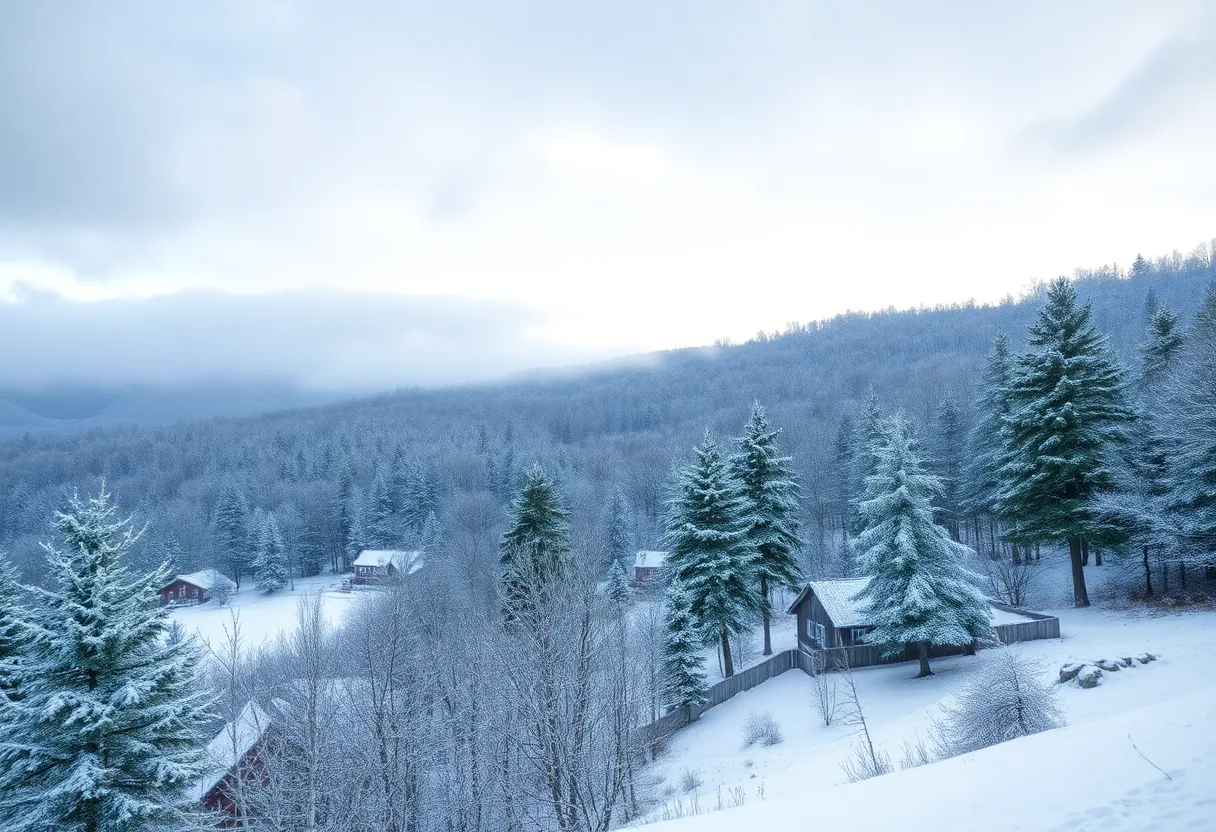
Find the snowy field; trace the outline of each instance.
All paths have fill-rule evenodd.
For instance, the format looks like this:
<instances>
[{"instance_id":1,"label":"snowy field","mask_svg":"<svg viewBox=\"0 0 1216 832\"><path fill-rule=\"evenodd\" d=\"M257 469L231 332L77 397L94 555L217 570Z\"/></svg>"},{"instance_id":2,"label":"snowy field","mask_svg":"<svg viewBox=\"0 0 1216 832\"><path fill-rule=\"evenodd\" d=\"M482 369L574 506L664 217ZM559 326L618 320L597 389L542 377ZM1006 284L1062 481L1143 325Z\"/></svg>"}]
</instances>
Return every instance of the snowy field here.
<instances>
[{"instance_id":1,"label":"snowy field","mask_svg":"<svg viewBox=\"0 0 1216 832\"><path fill-rule=\"evenodd\" d=\"M1045 677L1054 679L1065 662L1153 652L1162 656L1158 661L1105 675L1100 686L1087 691L1068 684L1059 691L1068 726L956 758L850 785L839 764L850 754L855 728L845 725L824 726L812 708L812 681L800 671L790 671L707 712L693 725L676 735L649 773L663 805L651 814L646 829L662 832L795 828L824 823L841 830L936 828L947 832L984 830L1216 830L1216 693L1216 611L1195 611L1159 614L1067 608L1048 611L1060 616L1063 638L1016 645L1012 649L1043 662ZM924 734L939 705L986 660L981 654L933 660L934 676L917 680L915 663L859 669L854 672L873 737L898 767L904 743ZM783 729L784 741L772 747L744 747L744 725L751 714L769 712ZM681 782L689 771L702 782L693 792L684 792ZM1140 756L1140 752L1171 775L1169 779Z\"/></svg>"},{"instance_id":2,"label":"snowy field","mask_svg":"<svg viewBox=\"0 0 1216 832\"><path fill-rule=\"evenodd\" d=\"M256 647L295 628L297 604L302 596L320 592L324 611L331 624L339 625L362 592L343 593L338 590L342 576L323 574L318 576L295 580L295 590L287 588L269 595L260 592L251 580L244 581L240 590L232 593L227 604L221 607L214 601L201 605L176 608L171 614L187 633L196 633L202 641L218 648L226 639L225 629L231 629L234 612L238 614L243 643L247 647Z\"/></svg>"}]
</instances>

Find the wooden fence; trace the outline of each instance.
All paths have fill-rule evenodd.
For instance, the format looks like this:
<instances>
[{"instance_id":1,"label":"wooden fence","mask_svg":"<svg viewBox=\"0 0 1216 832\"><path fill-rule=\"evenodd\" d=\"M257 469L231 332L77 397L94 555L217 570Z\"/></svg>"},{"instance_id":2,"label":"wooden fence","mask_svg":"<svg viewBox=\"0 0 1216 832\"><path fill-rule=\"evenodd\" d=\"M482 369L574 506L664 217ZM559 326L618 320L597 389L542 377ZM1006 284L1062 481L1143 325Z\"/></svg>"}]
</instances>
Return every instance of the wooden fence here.
<instances>
[{"instance_id":1,"label":"wooden fence","mask_svg":"<svg viewBox=\"0 0 1216 832\"><path fill-rule=\"evenodd\" d=\"M1060 623L1057 617L1029 611L996 602L990 602L993 607L1031 619L1030 621L994 626L996 637L1001 643L1006 644L1042 639L1060 638Z\"/></svg>"},{"instance_id":2,"label":"wooden fence","mask_svg":"<svg viewBox=\"0 0 1216 832\"><path fill-rule=\"evenodd\" d=\"M723 703L739 693L750 689L780 674L793 669L799 669L813 675L812 657L797 648L777 653L765 661L747 668L711 686L707 692L707 702L700 706L682 706L640 729L644 740L654 753L662 742L676 731L694 721L707 710Z\"/></svg>"}]
</instances>

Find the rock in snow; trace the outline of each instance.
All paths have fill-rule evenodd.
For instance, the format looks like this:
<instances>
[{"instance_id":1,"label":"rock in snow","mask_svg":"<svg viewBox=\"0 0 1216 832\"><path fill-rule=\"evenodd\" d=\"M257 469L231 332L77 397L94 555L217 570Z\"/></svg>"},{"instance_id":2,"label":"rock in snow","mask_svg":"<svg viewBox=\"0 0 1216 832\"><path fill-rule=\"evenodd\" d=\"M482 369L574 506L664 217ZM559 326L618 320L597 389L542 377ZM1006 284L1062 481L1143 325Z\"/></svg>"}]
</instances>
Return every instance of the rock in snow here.
<instances>
[{"instance_id":1,"label":"rock in snow","mask_svg":"<svg viewBox=\"0 0 1216 832\"><path fill-rule=\"evenodd\" d=\"M1116 672L1122 669L1123 666L1117 661L1109 659L1100 659L1094 662L1094 664L1103 671L1112 672Z\"/></svg>"},{"instance_id":2,"label":"rock in snow","mask_svg":"<svg viewBox=\"0 0 1216 832\"><path fill-rule=\"evenodd\" d=\"M1137 657L1137 660L1143 665L1155 660L1157 657L1156 655L1149 653L1144 653Z\"/></svg>"},{"instance_id":3,"label":"rock in snow","mask_svg":"<svg viewBox=\"0 0 1216 832\"><path fill-rule=\"evenodd\" d=\"M1079 673L1077 677L1078 684L1082 688L1094 688L1099 684L1103 674L1101 668L1090 665L1086 665Z\"/></svg>"},{"instance_id":4,"label":"rock in snow","mask_svg":"<svg viewBox=\"0 0 1216 832\"><path fill-rule=\"evenodd\" d=\"M1083 663L1072 662L1061 666L1059 677L1059 683L1064 684L1069 682L1076 678L1079 673L1086 665Z\"/></svg>"}]
</instances>

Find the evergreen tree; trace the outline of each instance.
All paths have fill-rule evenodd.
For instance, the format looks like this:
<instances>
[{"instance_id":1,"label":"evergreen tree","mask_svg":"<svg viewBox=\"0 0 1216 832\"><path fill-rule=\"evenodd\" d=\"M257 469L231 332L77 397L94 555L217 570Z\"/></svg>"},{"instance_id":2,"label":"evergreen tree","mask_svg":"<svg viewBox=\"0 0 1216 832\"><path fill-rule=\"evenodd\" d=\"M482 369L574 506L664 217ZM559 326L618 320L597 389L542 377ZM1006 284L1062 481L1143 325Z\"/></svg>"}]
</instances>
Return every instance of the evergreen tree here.
<instances>
[{"instance_id":1,"label":"evergreen tree","mask_svg":"<svg viewBox=\"0 0 1216 832\"><path fill-rule=\"evenodd\" d=\"M23 666L21 700L7 710L0 731L0 827L9 832L45 829L138 832L195 828L198 808L191 791L203 771L203 749L211 719L211 698L196 671L202 659L192 642L169 639L169 617L155 592L170 576L164 567L148 576L134 577L124 564L137 536L103 490L97 497L71 500L69 510L56 515L56 526L65 548L46 546L53 588L37 590L27 626L30 643Z\"/></svg>"},{"instance_id":2,"label":"evergreen tree","mask_svg":"<svg viewBox=\"0 0 1216 832\"><path fill-rule=\"evenodd\" d=\"M961 414L953 399L947 396L942 402L937 413L932 434L932 472L940 479L941 487L935 505L937 521L946 528L953 540L959 541L961 536L963 468L964 462L965 431Z\"/></svg>"},{"instance_id":3,"label":"evergreen tree","mask_svg":"<svg viewBox=\"0 0 1216 832\"><path fill-rule=\"evenodd\" d=\"M345 556L347 565L354 561L363 550L372 548L369 544L369 537L366 526L365 502L362 492L356 487L351 492L346 512L347 522L347 537L345 541Z\"/></svg>"},{"instance_id":4,"label":"evergreen tree","mask_svg":"<svg viewBox=\"0 0 1216 832\"><path fill-rule=\"evenodd\" d=\"M665 588L665 637L663 649L662 696L667 711L686 706L698 706L706 704L708 690L702 664L701 647L705 639L699 629L691 609L691 599L688 592L678 578L672 577Z\"/></svg>"},{"instance_id":5,"label":"evergreen tree","mask_svg":"<svg viewBox=\"0 0 1216 832\"><path fill-rule=\"evenodd\" d=\"M1029 331L1030 352L1018 358L1009 390L1010 410L1003 431L1006 453L1001 469L1002 489L998 498L1000 515L1007 523L1006 537L1017 544L1064 540L1069 544L1075 606L1089 606L1083 569L1083 547L1089 543L1112 545L1124 534L1117 525L1103 521L1094 499L1114 486L1110 461L1126 438L1125 425L1134 415L1124 402L1123 376L1105 341L1092 324L1090 307L1078 305L1075 286L1063 277L1052 282L1045 304Z\"/></svg>"},{"instance_id":6,"label":"evergreen tree","mask_svg":"<svg viewBox=\"0 0 1216 832\"><path fill-rule=\"evenodd\" d=\"M4 711L4 700L17 697L20 677L20 664L24 650L24 642L22 590L15 567L11 564L6 553L0 549L0 714ZM0 725L4 724L0 715Z\"/></svg>"},{"instance_id":7,"label":"evergreen tree","mask_svg":"<svg viewBox=\"0 0 1216 832\"><path fill-rule=\"evenodd\" d=\"M613 559L608 578L608 593L610 598L619 609L624 609L629 603L631 596L627 572L620 559Z\"/></svg>"},{"instance_id":8,"label":"evergreen tree","mask_svg":"<svg viewBox=\"0 0 1216 832\"><path fill-rule=\"evenodd\" d=\"M759 611L754 589L755 555L748 539L750 526L749 503L742 486L732 472L708 429L701 444L696 447L694 461L679 471L669 500L664 541L668 554L666 564L670 579L678 580L688 594L690 611L699 631L716 636L721 647L725 677L734 673L729 637L743 630Z\"/></svg>"},{"instance_id":9,"label":"evergreen tree","mask_svg":"<svg viewBox=\"0 0 1216 832\"><path fill-rule=\"evenodd\" d=\"M841 556L838 570L843 577L854 575L850 542L854 521L856 495L853 490L854 481L852 473L855 465L856 427L851 416L845 413L840 420L833 448L833 500L841 532Z\"/></svg>"},{"instance_id":10,"label":"evergreen tree","mask_svg":"<svg viewBox=\"0 0 1216 832\"><path fill-rule=\"evenodd\" d=\"M351 542L356 535L355 524L356 520L355 513L357 508L356 475L351 461L347 457L340 467L334 504L338 520L338 528L340 551L334 555L332 562L335 571L345 571L353 557L357 556L358 552L351 553Z\"/></svg>"},{"instance_id":11,"label":"evergreen tree","mask_svg":"<svg viewBox=\"0 0 1216 832\"><path fill-rule=\"evenodd\" d=\"M288 561L286 549L278 522L273 513L266 513L261 519L258 531L259 539L254 566L254 576L257 588L265 594L281 590L288 580Z\"/></svg>"},{"instance_id":12,"label":"evergreen tree","mask_svg":"<svg viewBox=\"0 0 1216 832\"><path fill-rule=\"evenodd\" d=\"M534 465L527 473L520 493L513 506L513 515L508 530L504 533L500 546L501 581L505 616L509 622L518 620L529 608L529 596L546 592L549 585L561 580L569 570L568 515L552 481L539 465Z\"/></svg>"},{"instance_id":13,"label":"evergreen tree","mask_svg":"<svg viewBox=\"0 0 1216 832\"><path fill-rule=\"evenodd\" d=\"M429 557L439 553L442 549L444 538L444 529L436 514L432 511L428 515L423 525L419 540L419 548Z\"/></svg>"},{"instance_id":14,"label":"evergreen tree","mask_svg":"<svg viewBox=\"0 0 1216 832\"><path fill-rule=\"evenodd\" d=\"M363 522L367 548L378 549L388 549L395 548L398 542L398 522L394 514L394 501L386 479L382 476L377 476L373 481L370 492L365 500Z\"/></svg>"},{"instance_id":15,"label":"evergreen tree","mask_svg":"<svg viewBox=\"0 0 1216 832\"><path fill-rule=\"evenodd\" d=\"M760 402L755 402L742 437L736 440L740 450L732 460L733 473L741 484L748 503L748 527L747 541L754 553L754 577L763 623L763 655L772 655L770 627L772 590L779 588L797 590L801 579L796 554L802 547L797 517L799 509L800 487L790 457L779 456L777 445L778 430L772 430Z\"/></svg>"},{"instance_id":16,"label":"evergreen tree","mask_svg":"<svg viewBox=\"0 0 1216 832\"><path fill-rule=\"evenodd\" d=\"M637 549L633 513L622 489L618 486L613 489L606 512L605 524L606 548L606 559L609 564L616 562L623 564L633 562Z\"/></svg>"},{"instance_id":17,"label":"evergreen tree","mask_svg":"<svg viewBox=\"0 0 1216 832\"><path fill-rule=\"evenodd\" d=\"M853 463L851 473L852 479L850 490L854 501L852 515L853 524L850 532L855 537L864 526L864 520L861 516L858 505L866 493L868 477L873 474L876 462L873 451L881 441L882 431L883 413L876 394L871 389L862 417L857 426L853 444Z\"/></svg>"},{"instance_id":18,"label":"evergreen tree","mask_svg":"<svg viewBox=\"0 0 1216 832\"><path fill-rule=\"evenodd\" d=\"M879 645L886 656L900 653L908 642L919 644L920 676L930 675L929 646L965 645L990 633L990 608L963 562L973 551L952 539L933 519L932 502L941 485L939 479L925 472L907 423L899 416L883 424L875 452L875 472L867 481L866 499L858 506L865 526L857 541L860 567L871 579L858 597L864 608L863 618L875 624L867 639Z\"/></svg>"},{"instance_id":19,"label":"evergreen tree","mask_svg":"<svg viewBox=\"0 0 1216 832\"><path fill-rule=\"evenodd\" d=\"M1138 388L1143 400L1146 397L1154 398L1160 395L1164 382L1174 367L1179 352L1183 344L1183 337L1178 327L1178 316L1165 306L1158 306L1150 320L1148 340L1140 347L1141 368L1138 379Z\"/></svg>"},{"instance_id":20,"label":"evergreen tree","mask_svg":"<svg viewBox=\"0 0 1216 832\"><path fill-rule=\"evenodd\" d=\"M214 526L217 549L226 566L226 570L238 587L243 576L249 569L249 539L250 535L249 518L249 508L244 496L233 482L229 482L217 506Z\"/></svg>"},{"instance_id":21,"label":"evergreen tree","mask_svg":"<svg viewBox=\"0 0 1216 832\"><path fill-rule=\"evenodd\" d=\"M1204 304L1188 331L1186 342L1179 355L1177 374L1169 381L1165 396L1166 405L1161 423L1163 435L1173 460L1163 477L1167 493L1163 500L1171 517L1169 522L1176 532L1177 554L1188 559L1199 559L1208 565L1216 561L1216 412L1216 286L1206 294Z\"/></svg>"},{"instance_id":22,"label":"evergreen tree","mask_svg":"<svg viewBox=\"0 0 1216 832\"><path fill-rule=\"evenodd\" d=\"M977 418L969 440L970 454L965 470L964 510L977 519L977 547L979 542L978 520L983 516L988 519L992 558L997 556L997 501L1001 485L1000 472L1004 454L1002 432L1010 409L1008 391L1012 376L1012 366L1007 336L999 333L994 340L981 380L978 400L976 406Z\"/></svg>"}]
</instances>

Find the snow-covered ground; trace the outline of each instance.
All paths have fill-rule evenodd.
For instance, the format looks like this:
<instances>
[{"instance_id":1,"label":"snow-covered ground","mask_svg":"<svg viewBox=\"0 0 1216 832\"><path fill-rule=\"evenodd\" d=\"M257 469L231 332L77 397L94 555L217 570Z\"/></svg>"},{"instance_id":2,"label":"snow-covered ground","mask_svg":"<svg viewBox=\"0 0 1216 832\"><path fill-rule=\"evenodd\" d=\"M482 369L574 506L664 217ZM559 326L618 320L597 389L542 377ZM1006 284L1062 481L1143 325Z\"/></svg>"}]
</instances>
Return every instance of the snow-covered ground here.
<instances>
[{"instance_id":1,"label":"snow-covered ground","mask_svg":"<svg viewBox=\"0 0 1216 832\"><path fill-rule=\"evenodd\" d=\"M240 590L232 593L227 604L223 607L212 601L201 605L175 608L171 614L187 633L196 633L203 642L209 642L217 649L226 639L225 630L232 627L233 613L238 614L243 643L247 647L257 647L266 641L276 639L280 633L295 629L297 604L302 596L320 592L323 609L330 623L338 625L362 592L343 593L338 590L342 577L326 573L318 576L296 580L294 590L287 588L269 595L259 591L252 581L244 581Z\"/></svg>"},{"instance_id":2,"label":"snow-covered ground","mask_svg":"<svg viewBox=\"0 0 1216 832\"><path fill-rule=\"evenodd\" d=\"M1157 662L1107 674L1097 689L1059 688L1068 725L1064 728L1000 745L969 755L850 785L840 767L855 739L851 725L823 726L812 706L812 681L800 671L790 671L711 710L671 740L667 752L650 768L659 795L668 798L650 819L700 812L707 814L647 826L657 832L795 828L824 824L840 830L899 829L984 830L1149 830L1216 829L1216 794L1210 786L1216 771L1216 611L1148 615L1124 611L1060 609L1063 639L1016 644L1012 649L1043 661L1045 676L1055 677L1062 663L1151 652L1163 656ZM854 671L873 738L899 766L903 743L924 733L938 707L986 658L982 654L934 660L932 678L915 679L916 664L881 666ZM744 724L752 713L770 713L780 725L785 741L772 747L743 747ZM688 770L702 782L694 794L683 793L680 782ZM1169 779L1139 756L1141 752L1173 777Z\"/></svg>"}]
</instances>

